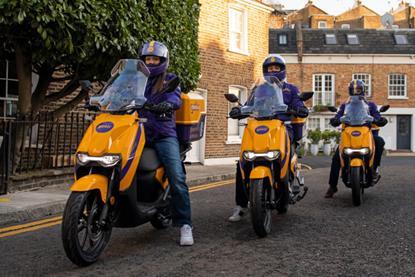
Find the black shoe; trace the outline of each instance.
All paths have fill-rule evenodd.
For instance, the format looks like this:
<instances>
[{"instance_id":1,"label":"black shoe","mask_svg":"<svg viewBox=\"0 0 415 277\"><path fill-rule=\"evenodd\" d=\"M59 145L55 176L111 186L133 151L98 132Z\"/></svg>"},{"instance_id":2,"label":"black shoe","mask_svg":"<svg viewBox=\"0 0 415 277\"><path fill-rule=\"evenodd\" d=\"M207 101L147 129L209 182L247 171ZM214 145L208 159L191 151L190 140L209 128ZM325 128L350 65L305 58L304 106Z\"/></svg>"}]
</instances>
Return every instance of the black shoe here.
<instances>
[{"instance_id":1,"label":"black shoe","mask_svg":"<svg viewBox=\"0 0 415 277\"><path fill-rule=\"evenodd\" d=\"M325 198L332 198L334 194L338 191L336 187L329 187L329 188L326 193L325 196Z\"/></svg>"}]
</instances>

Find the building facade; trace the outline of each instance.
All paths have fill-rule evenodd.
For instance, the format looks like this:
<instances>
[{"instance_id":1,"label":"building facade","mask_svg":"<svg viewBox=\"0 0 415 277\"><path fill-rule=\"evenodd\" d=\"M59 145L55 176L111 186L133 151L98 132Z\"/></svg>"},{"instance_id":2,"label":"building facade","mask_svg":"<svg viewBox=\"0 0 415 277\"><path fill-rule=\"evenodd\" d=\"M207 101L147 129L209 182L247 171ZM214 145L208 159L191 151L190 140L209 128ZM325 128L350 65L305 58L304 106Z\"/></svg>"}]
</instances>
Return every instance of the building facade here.
<instances>
[{"instance_id":1,"label":"building facade","mask_svg":"<svg viewBox=\"0 0 415 277\"><path fill-rule=\"evenodd\" d=\"M330 128L329 120L334 114L325 111L327 106L339 105L348 99L347 86L352 79L362 79L367 85L368 99L379 105L389 104L391 107L386 114L389 124L381 129L381 134L384 138L386 143L385 149L396 150L408 150L415 151L415 30L367 30L363 29L355 30L347 30L335 29L331 30L305 29L298 29L294 30L270 30L270 53L281 53L287 61L288 81L298 85L302 91L315 91L314 99L306 104L310 107L314 107L315 112L310 116L307 124L309 129L319 128L322 130ZM287 36L288 43L284 45L279 44L280 36Z\"/></svg>"},{"instance_id":2,"label":"building facade","mask_svg":"<svg viewBox=\"0 0 415 277\"><path fill-rule=\"evenodd\" d=\"M200 0L201 8L199 22L199 45L201 69L201 77L196 91L204 96L207 101L207 119L205 136L202 141L193 143L193 149L189 156L189 161L210 164L229 162L233 162L238 155L243 129L235 120L227 119L228 113L232 106L224 98L224 93L235 93L242 101L246 100L249 90L255 79L262 75L262 61L268 54L268 50L270 15L273 9L259 1L247 0L228 0L224 1L210 0Z\"/></svg>"}]
</instances>

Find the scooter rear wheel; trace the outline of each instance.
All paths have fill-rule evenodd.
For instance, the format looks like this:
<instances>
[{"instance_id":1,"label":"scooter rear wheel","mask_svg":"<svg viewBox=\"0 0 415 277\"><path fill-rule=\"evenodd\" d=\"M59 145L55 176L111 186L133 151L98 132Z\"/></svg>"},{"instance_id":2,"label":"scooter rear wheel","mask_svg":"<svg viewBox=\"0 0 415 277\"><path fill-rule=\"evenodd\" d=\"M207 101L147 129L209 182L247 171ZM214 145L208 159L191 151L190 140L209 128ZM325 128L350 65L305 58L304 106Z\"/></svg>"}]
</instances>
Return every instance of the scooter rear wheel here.
<instances>
[{"instance_id":1,"label":"scooter rear wheel","mask_svg":"<svg viewBox=\"0 0 415 277\"><path fill-rule=\"evenodd\" d=\"M255 233L260 237L265 237L271 230L272 221L271 214L271 209L267 206L267 202L271 204L271 187L265 184L263 179L255 179L251 180L250 187L250 199L251 209L250 207L251 215L251 219Z\"/></svg>"},{"instance_id":2,"label":"scooter rear wheel","mask_svg":"<svg viewBox=\"0 0 415 277\"><path fill-rule=\"evenodd\" d=\"M79 266L86 266L96 262L98 258L106 246L111 236L111 226L102 227L98 224L104 203L103 204L98 191L90 191L86 192L72 192L67 202L63 216L62 229L62 241L67 256L72 262Z\"/></svg>"}]
</instances>

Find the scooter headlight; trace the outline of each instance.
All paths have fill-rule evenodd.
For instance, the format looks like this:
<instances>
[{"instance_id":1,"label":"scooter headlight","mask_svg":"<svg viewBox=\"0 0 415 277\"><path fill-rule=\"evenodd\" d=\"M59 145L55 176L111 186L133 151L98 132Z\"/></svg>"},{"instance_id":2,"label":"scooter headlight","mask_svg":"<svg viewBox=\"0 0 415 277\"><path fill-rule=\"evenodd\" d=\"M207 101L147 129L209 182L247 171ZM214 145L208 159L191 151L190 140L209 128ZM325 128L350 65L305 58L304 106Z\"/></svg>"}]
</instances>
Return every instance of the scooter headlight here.
<instances>
[{"instance_id":1,"label":"scooter headlight","mask_svg":"<svg viewBox=\"0 0 415 277\"><path fill-rule=\"evenodd\" d=\"M281 152L278 151L270 151L266 153L266 157L264 157L268 160L274 160L278 158L279 157L279 153Z\"/></svg>"},{"instance_id":2,"label":"scooter headlight","mask_svg":"<svg viewBox=\"0 0 415 277\"><path fill-rule=\"evenodd\" d=\"M255 159L255 153L251 151L245 151L243 154L243 156L246 160L251 161Z\"/></svg>"},{"instance_id":3,"label":"scooter headlight","mask_svg":"<svg viewBox=\"0 0 415 277\"><path fill-rule=\"evenodd\" d=\"M345 148L344 151L345 154L348 155L356 154L367 155L369 152L369 148L351 149L353 148Z\"/></svg>"},{"instance_id":4,"label":"scooter headlight","mask_svg":"<svg viewBox=\"0 0 415 277\"><path fill-rule=\"evenodd\" d=\"M121 157L118 155L106 155L99 157L89 156L88 154L84 153L78 153L77 156L78 161L81 165L85 165L90 162L98 162L101 166L106 167L110 167L114 166L120 161Z\"/></svg>"}]
</instances>

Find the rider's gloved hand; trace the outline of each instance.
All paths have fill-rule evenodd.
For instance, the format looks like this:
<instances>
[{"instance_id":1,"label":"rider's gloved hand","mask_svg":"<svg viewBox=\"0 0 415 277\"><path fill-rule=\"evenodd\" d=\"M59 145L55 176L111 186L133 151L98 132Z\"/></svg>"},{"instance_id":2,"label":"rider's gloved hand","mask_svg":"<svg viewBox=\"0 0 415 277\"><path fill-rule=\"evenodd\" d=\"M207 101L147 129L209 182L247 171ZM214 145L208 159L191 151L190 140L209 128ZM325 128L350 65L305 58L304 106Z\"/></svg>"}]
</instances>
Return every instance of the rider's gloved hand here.
<instances>
[{"instance_id":1,"label":"rider's gloved hand","mask_svg":"<svg viewBox=\"0 0 415 277\"><path fill-rule=\"evenodd\" d=\"M309 112L308 108L306 107L298 107L296 110L296 116L302 118L306 118L308 116Z\"/></svg>"},{"instance_id":2,"label":"rider's gloved hand","mask_svg":"<svg viewBox=\"0 0 415 277\"><path fill-rule=\"evenodd\" d=\"M229 113L229 117L235 119L239 118L241 115L241 111L239 107L233 107Z\"/></svg>"},{"instance_id":3,"label":"rider's gloved hand","mask_svg":"<svg viewBox=\"0 0 415 277\"><path fill-rule=\"evenodd\" d=\"M382 117L379 118L379 119L374 122L377 126L381 127L385 126L388 122L388 120L386 118Z\"/></svg>"},{"instance_id":4,"label":"rider's gloved hand","mask_svg":"<svg viewBox=\"0 0 415 277\"><path fill-rule=\"evenodd\" d=\"M331 126L336 127L340 125L341 124L340 120L334 117L330 119L330 125L333 125Z\"/></svg>"},{"instance_id":5,"label":"rider's gloved hand","mask_svg":"<svg viewBox=\"0 0 415 277\"><path fill-rule=\"evenodd\" d=\"M165 113L171 112L173 109L173 108L172 104L166 101L165 101L153 106L152 109L154 112L162 114Z\"/></svg>"}]
</instances>

